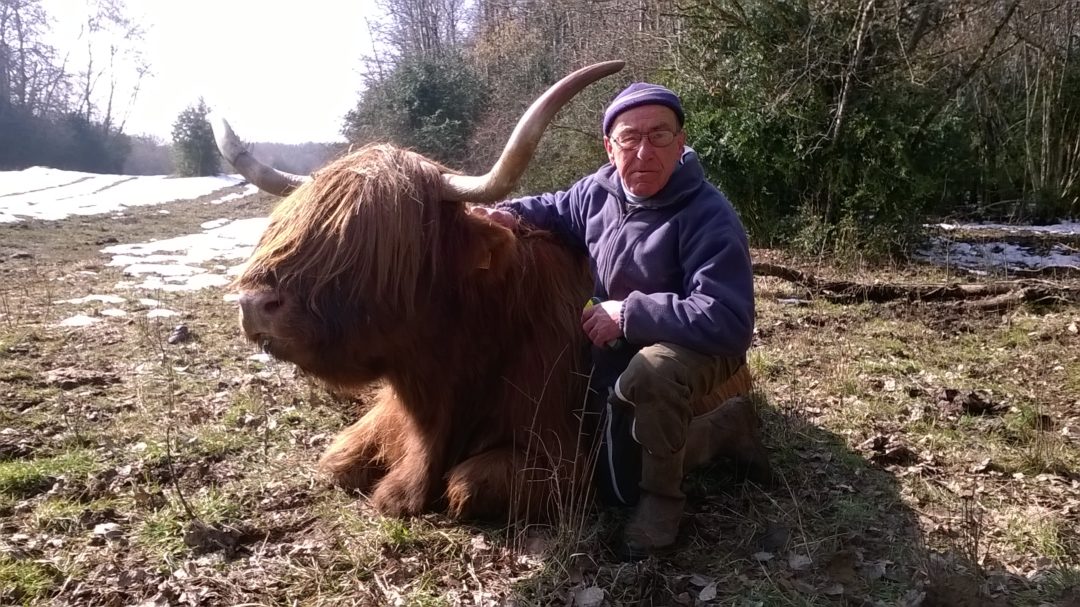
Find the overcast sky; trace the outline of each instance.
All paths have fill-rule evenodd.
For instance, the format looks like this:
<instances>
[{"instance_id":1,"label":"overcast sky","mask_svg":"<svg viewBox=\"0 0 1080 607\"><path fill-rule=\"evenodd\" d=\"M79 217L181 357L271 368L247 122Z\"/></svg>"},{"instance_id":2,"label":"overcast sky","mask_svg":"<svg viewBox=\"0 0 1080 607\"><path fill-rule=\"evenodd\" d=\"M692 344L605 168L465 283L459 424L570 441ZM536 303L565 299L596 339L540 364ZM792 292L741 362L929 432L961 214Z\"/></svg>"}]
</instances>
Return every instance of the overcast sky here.
<instances>
[{"instance_id":1,"label":"overcast sky","mask_svg":"<svg viewBox=\"0 0 1080 607\"><path fill-rule=\"evenodd\" d=\"M366 19L375 15L372 0L308 0L286 3L251 0L128 0L128 14L146 29L143 53L153 74L144 80L124 130L130 134L148 133L170 140L171 126L179 112L202 96L215 111L224 114L244 140L293 143L344 140L340 133L343 115L355 105L361 87L360 58L372 50ZM56 20L53 43L80 52L79 30L85 16L85 0L43 0L48 11Z\"/></svg>"}]
</instances>

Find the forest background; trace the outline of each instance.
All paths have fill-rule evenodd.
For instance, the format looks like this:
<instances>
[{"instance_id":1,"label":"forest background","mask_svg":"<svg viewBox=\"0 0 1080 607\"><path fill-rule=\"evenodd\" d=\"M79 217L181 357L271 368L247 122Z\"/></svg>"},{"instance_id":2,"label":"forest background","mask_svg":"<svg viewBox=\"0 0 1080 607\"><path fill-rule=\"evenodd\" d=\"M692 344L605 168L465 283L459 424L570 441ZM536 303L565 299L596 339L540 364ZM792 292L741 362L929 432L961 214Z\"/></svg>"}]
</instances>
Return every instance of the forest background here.
<instances>
[{"instance_id":1,"label":"forest background","mask_svg":"<svg viewBox=\"0 0 1080 607\"><path fill-rule=\"evenodd\" d=\"M564 188L605 161L599 130L601 110L620 88L635 79L661 82L681 94L687 111L688 144L698 152L710 177L734 202L755 244L815 253L897 254L918 246L929 219L948 217L1033 222L1080 217L1080 0L380 0L380 14L368 24L377 43L361 66L367 84L341 126L348 144L256 145L264 159L287 171L308 172L349 145L388 140L411 147L463 171L487 169L526 106L556 79L585 64L616 58L628 61L625 71L586 90L553 124L519 190L525 193ZM45 41L51 18L38 0L0 0L0 170L39 165L87 171L139 174L179 172L178 147L153 137L127 134L117 109L133 100L115 98L118 64L141 75L153 68L138 61L141 32L121 0L96 0L83 33L113 41L84 65L73 66ZM201 120L208 108L178 116L173 144L182 141L182 119Z\"/></svg>"}]
</instances>

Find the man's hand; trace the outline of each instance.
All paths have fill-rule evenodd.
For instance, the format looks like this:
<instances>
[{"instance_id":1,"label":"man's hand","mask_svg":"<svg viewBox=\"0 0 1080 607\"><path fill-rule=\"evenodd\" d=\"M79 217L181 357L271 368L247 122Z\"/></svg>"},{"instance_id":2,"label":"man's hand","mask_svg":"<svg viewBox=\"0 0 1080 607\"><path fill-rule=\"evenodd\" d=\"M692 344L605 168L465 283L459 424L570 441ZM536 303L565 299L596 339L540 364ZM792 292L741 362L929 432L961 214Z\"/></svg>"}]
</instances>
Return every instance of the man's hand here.
<instances>
[{"instance_id":1,"label":"man's hand","mask_svg":"<svg viewBox=\"0 0 1080 607\"><path fill-rule=\"evenodd\" d=\"M609 300L589 307L584 310L581 317L582 326L592 343L599 347L603 347L623 336L621 328L620 329L623 302L619 300Z\"/></svg>"},{"instance_id":2,"label":"man's hand","mask_svg":"<svg viewBox=\"0 0 1080 607\"><path fill-rule=\"evenodd\" d=\"M473 206L468 210L471 214L488 219L499 225L512 230L519 224L519 218L514 214L504 210L496 209L484 206Z\"/></svg>"}]
</instances>

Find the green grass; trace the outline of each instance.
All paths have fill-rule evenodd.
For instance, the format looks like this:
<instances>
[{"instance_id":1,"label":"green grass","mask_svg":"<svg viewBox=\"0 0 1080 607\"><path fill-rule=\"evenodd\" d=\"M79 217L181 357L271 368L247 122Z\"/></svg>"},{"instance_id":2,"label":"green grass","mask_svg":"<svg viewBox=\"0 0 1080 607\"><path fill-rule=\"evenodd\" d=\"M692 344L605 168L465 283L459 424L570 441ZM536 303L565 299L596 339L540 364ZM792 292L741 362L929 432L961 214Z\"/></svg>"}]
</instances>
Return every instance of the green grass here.
<instances>
[{"instance_id":1,"label":"green grass","mask_svg":"<svg viewBox=\"0 0 1080 607\"><path fill-rule=\"evenodd\" d=\"M55 570L38 562L23 560L17 560L0 553L0 602L7 604L17 604L30 605L45 597L52 588L56 587L57 578Z\"/></svg>"},{"instance_id":2,"label":"green grass","mask_svg":"<svg viewBox=\"0 0 1080 607\"><path fill-rule=\"evenodd\" d=\"M16 497L24 497L47 488L54 478L63 475L70 479L84 479L99 467L93 453L85 450L73 450L54 457L19 460L0 462L0 494Z\"/></svg>"},{"instance_id":3,"label":"green grass","mask_svg":"<svg viewBox=\"0 0 1080 607\"><path fill-rule=\"evenodd\" d=\"M1063 536L1063 527L1066 523L1036 508L1032 509L1015 507L1009 509L1004 513L1005 523L1003 530L1003 542L1017 554L1025 555L1030 554L1048 558L1059 564L1068 555Z\"/></svg>"},{"instance_id":4,"label":"green grass","mask_svg":"<svg viewBox=\"0 0 1080 607\"><path fill-rule=\"evenodd\" d=\"M191 521L189 516L178 498L171 495L166 505L146 515L138 526L135 535L137 542L164 560L184 554L188 549L184 542L184 533ZM211 488L196 496L189 496L185 498L199 520L208 525L227 524L236 520L242 513L241 505L235 497L216 489Z\"/></svg>"},{"instance_id":5,"label":"green grass","mask_svg":"<svg viewBox=\"0 0 1080 607\"><path fill-rule=\"evenodd\" d=\"M95 500L88 503L61 497L52 497L36 505L31 516L31 521L35 527L44 531L66 534L74 534L83 528L82 518L87 514L100 513L107 510L119 508L121 504L118 500L111 498Z\"/></svg>"}]
</instances>

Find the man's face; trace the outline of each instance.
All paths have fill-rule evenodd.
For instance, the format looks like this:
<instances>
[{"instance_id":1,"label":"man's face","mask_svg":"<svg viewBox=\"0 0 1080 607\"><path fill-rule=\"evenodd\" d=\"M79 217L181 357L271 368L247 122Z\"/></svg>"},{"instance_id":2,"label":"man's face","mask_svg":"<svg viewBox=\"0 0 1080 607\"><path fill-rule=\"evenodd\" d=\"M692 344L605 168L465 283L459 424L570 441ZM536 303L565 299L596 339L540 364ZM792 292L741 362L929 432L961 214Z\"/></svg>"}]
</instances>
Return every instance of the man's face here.
<instances>
[{"instance_id":1,"label":"man's face","mask_svg":"<svg viewBox=\"0 0 1080 607\"><path fill-rule=\"evenodd\" d=\"M660 105L643 105L623 112L616 119L608 136L604 137L604 144L610 161L614 164L627 191L637 197L649 197L660 191L667 183L678 164L685 142L685 133L679 128L676 114L670 108ZM653 141L666 145L658 146ZM669 132L674 137L666 137Z\"/></svg>"}]
</instances>

